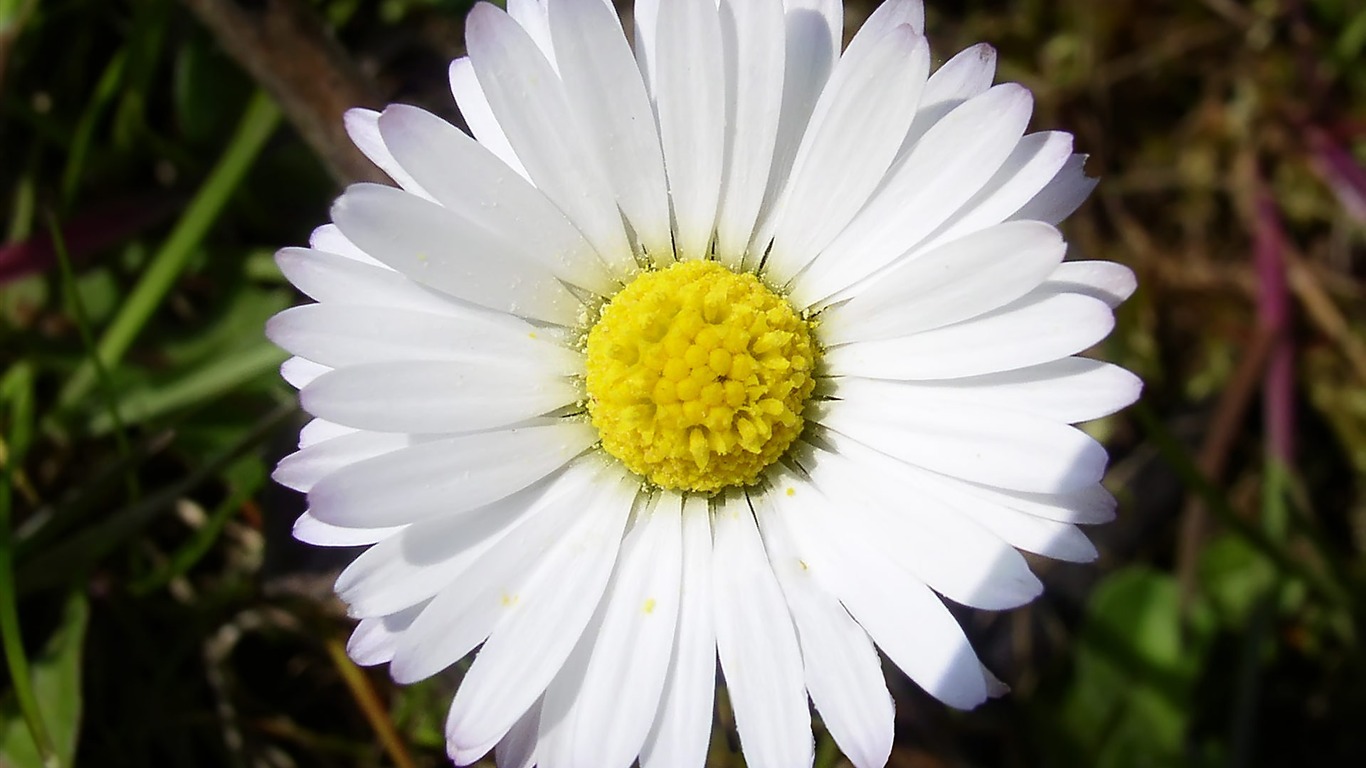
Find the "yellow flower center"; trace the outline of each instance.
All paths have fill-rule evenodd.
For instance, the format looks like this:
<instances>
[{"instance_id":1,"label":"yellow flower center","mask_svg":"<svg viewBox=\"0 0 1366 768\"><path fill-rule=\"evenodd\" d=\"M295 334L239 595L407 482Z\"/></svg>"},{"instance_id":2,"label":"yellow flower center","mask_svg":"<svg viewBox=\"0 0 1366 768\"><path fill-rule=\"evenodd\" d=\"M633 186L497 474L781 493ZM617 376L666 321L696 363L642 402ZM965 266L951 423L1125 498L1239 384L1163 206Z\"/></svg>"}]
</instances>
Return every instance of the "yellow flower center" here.
<instances>
[{"instance_id":1,"label":"yellow flower center","mask_svg":"<svg viewBox=\"0 0 1366 768\"><path fill-rule=\"evenodd\" d=\"M802 410L812 390L815 353L807 323L781 298L750 274L737 274L714 262L690 261L640 275L609 302L588 335L586 381L589 413L607 451L634 472L663 488L704 492L754 483L762 470L779 458L803 429Z\"/></svg>"}]
</instances>

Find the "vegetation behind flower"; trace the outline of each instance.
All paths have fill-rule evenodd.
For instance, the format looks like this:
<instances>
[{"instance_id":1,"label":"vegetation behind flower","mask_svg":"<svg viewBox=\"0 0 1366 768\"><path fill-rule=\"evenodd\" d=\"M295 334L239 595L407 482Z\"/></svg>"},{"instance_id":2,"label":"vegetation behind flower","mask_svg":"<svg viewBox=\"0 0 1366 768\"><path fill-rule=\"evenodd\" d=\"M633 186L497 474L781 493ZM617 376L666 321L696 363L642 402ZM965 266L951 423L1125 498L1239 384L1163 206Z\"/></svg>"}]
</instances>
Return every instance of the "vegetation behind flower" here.
<instances>
[{"instance_id":1,"label":"vegetation behind flower","mask_svg":"<svg viewBox=\"0 0 1366 768\"><path fill-rule=\"evenodd\" d=\"M0 624L7 664L0 682L0 766L94 764L114 766L289 766L446 765L441 724L453 677L397 689L380 670L356 670L341 651L348 624L329 592L339 558L293 544L287 533L301 500L269 484L268 469L290 446L293 396L274 371L284 356L261 336L264 320L293 301L270 256L277 243L303 242L343 181L374 175L340 140L340 108L406 100L458 120L445 89L445 62L457 55L465 0L342 0L231 2L221 0L0 0L0 196L6 216L0 268ZM1037 561L1048 592L1028 608L965 622L986 663L1012 685L1013 694L967 714L945 710L895 674L899 734L892 765L1348 765L1366 763L1366 652L1366 67L1366 11L1348 0L1024 2L929 3L929 31L941 51L989 40L1001 50L1001 80L1023 81L1038 97L1037 125L1071 130L1103 184L1066 227L1075 257L1119 260L1139 272L1141 291L1123 307L1104 355L1147 380L1144 403L1094 426L1116 459L1108 480L1122 501L1119 522L1092 531L1103 554L1096 567ZM716 738L712 765L740 765L732 740ZM841 764L832 742L820 735L818 766ZM850 2L849 30L873 4Z\"/></svg>"}]
</instances>

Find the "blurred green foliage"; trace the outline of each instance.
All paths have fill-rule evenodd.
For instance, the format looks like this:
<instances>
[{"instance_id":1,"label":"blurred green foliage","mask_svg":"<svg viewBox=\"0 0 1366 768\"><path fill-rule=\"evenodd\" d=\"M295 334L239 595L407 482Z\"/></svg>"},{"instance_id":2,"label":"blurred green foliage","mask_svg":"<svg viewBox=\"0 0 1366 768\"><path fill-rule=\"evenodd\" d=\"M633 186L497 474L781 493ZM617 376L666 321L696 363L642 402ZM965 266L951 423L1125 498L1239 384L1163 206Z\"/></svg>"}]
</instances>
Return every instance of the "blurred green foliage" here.
<instances>
[{"instance_id":1,"label":"blurred green foliage","mask_svg":"<svg viewBox=\"0 0 1366 768\"><path fill-rule=\"evenodd\" d=\"M1071 130L1104 184L1067 228L1075 257L1114 259L1134 267L1142 283L1103 352L1149 382L1142 407L1090 427L1111 446L1121 521L1093 532L1104 557L1095 567L1038 563L1050 590L1035 606L1003 616L969 615L966 622L986 661L1015 691L974 713L949 713L893 674L900 707L894 766L1214 766L1366 764L1366 589L1366 189L1353 187L1349 170L1366 162L1366 6L1349 0L985 0L930 3L929 30L937 58L984 39L1001 49L1001 78L1025 82L1037 95L1035 128ZM261 336L265 319L297 299L269 259L274 248L304 242L337 188L272 103L183 5L173 0L1 0L0 13L0 197L5 215L0 278L0 627L7 663L0 694L0 768L81 763L114 766L306 766L443 765L443 712L460 671L402 689L376 670L358 677L386 706L377 715L327 650L350 626L328 590L339 559L293 545L286 532L302 501L268 483L269 468L292 446L293 394L274 371L284 356ZM469 0L312 0L350 55L386 98L419 103L458 121L443 82ZM1271 461L1262 409L1264 367L1252 366L1267 275L1254 267L1253 248L1269 226L1282 232L1294 302L1294 461ZM375 736L376 716L396 726L404 746L387 750ZM717 734L713 764L740 765L731 737ZM823 736L818 765L842 762ZM850 32L871 7L850 0Z\"/></svg>"}]
</instances>

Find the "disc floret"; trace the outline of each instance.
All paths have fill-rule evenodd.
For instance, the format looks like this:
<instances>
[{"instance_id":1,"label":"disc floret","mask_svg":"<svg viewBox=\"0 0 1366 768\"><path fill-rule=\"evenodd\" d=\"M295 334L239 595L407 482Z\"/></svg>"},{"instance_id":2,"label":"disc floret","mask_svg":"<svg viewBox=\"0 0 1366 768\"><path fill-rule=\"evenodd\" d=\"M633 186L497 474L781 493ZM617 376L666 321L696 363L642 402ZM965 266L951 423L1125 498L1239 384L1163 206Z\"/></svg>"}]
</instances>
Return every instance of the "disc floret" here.
<instances>
[{"instance_id":1,"label":"disc floret","mask_svg":"<svg viewBox=\"0 0 1366 768\"><path fill-rule=\"evenodd\" d=\"M662 488L702 492L754 483L762 470L781 457L803 428L802 411L815 383L812 377L816 354L808 324L787 302L752 275L736 273L712 261L689 261L640 275L609 302L588 334L586 384L589 414L602 439L603 448L636 473Z\"/></svg>"}]
</instances>

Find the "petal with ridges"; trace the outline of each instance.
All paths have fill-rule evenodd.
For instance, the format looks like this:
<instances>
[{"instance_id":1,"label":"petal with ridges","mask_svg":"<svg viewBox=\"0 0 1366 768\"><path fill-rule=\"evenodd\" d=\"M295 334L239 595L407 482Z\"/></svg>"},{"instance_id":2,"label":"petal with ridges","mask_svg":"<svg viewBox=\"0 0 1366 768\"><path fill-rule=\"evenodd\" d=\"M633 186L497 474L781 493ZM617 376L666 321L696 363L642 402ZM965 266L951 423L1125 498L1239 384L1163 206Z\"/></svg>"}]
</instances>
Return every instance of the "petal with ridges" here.
<instances>
[{"instance_id":1,"label":"petal with ridges","mask_svg":"<svg viewBox=\"0 0 1366 768\"><path fill-rule=\"evenodd\" d=\"M726 149L725 177L716 224L716 248L718 260L733 270L741 268L767 184L782 106L782 85L785 52L783 10L781 0L723 0L719 6L725 66L728 129L725 133Z\"/></svg>"},{"instance_id":2,"label":"petal with ridges","mask_svg":"<svg viewBox=\"0 0 1366 768\"><path fill-rule=\"evenodd\" d=\"M493 364L539 370L551 376L573 375L583 371L583 354L560 344L567 340L552 330L540 329L510 316L478 311L438 315L395 308L315 304L289 308L277 314L267 323L266 334L273 342L294 354L334 368L385 362L424 361L463 362L469 364Z\"/></svg>"},{"instance_id":3,"label":"petal with ridges","mask_svg":"<svg viewBox=\"0 0 1366 768\"><path fill-rule=\"evenodd\" d=\"M345 256L317 249L301 248L285 248L276 253L275 260L285 277L304 294L320 303L359 306L391 307L444 315L468 315L473 307L427 288L379 262L367 263Z\"/></svg>"},{"instance_id":4,"label":"petal with ridges","mask_svg":"<svg viewBox=\"0 0 1366 768\"><path fill-rule=\"evenodd\" d=\"M903 141L899 158L904 158L935 124L964 102L985 92L991 87L995 74L998 53L991 45L979 44L959 52L931 75L921 99L921 110Z\"/></svg>"},{"instance_id":5,"label":"petal with ridges","mask_svg":"<svg viewBox=\"0 0 1366 768\"><path fill-rule=\"evenodd\" d=\"M916 407L913 400L904 396L891 404L859 399L814 403L810 419L900 460L940 473L987 485L1025 492L1052 493L1071 491L1099 481L1109 458L1100 444L1077 428L1019 412L987 409L973 405L930 408Z\"/></svg>"},{"instance_id":6,"label":"petal with ridges","mask_svg":"<svg viewBox=\"0 0 1366 768\"><path fill-rule=\"evenodd\" d=\"M681 507L672 495L643 510L623 542L617 566L598 610L597 624L586 631L573 655L583 657L581 665L569 662L545 693L545 712L552 725L541 732L548 745L544 765L627 768L638 755L654 720L672 654L679 604L682 545Z\"/></svg>"},{"instance_id":7,"label":"petal with ridges","mask_svg":"<svg viewBox=\"0 0 1366 768\"><path fill-rule=\"evenodd\" d=\"M1015 83L996 87L956 108L926 133L904 160L894 165L882 187L806 272L793 281L794 301L804 306L836 293L880 270L911 250L979 191L1001 167L1021 139L1034 104L1030 92Z\"/></svg>"},{"instance_id":8,"label":"petal with ridges","mask_svg":"<svg viewBox=\"0 0 1366 768\"><path fill-rule=\"evenodd\" d=\"M510 169L483 146L444 120L422 109L404 105L390 105L379 118L379 128L394 155L442 206L477 222L530 262L541 266L563 280L602 295L609 295L619 288L593 248L553 202Z\"/></svg>"},{"instance_id":9,"label":"petal with ridges","mask_svg":"<svg viewBox=\"0 0 1366 768\"><path fill-rule=\"evenodd\" d=\"M1038 194L1062 166L1070 155L1073 142L1072 135L1061 132L1042 132L1024 136L995 176L985 184L982 190L970 200L933 235L917 248L925 250L1001 223L1014 214Z\"/></svg>"},{"instance_id":10,"label":"petal with ridges","mask_svg":"<svg viewBox=\"0 0 1366 768\"><path fill-rule=\"evenodd\" d=\"M513 170L527 180L532 179L513 149L507 136L495 117L468 57L461 57L452 61L449 70L450 88L462 115L473 136L486 148Z\"/></svg>"},{"instance_id":11,"label":"petal with ridges","mask_svg":"<svg viewBox=\"0 0 1366 768\"><path fill-rule=\"evenodd\" d=\"M818 98L839 58L843 35L843 0L784 0L786 42L781 111L765 195L757 221L766 221L786 186L792 166ZM769 244L771 232L755 232L744 260L744 270L756 270Z\"/></svg>"},{"instance_id":12,"label":"petal with ridges","mask_svg":"<svg viewBox=\"0 0 1366 768\"><path fill-rule=\"evenodd\" d=\"M531 573L577 525L579 509L595 497L590 483L597 477L594 462L578 462L556 481L530 490L514 503L496 504L464 518L460 524L416 524L393 546L389 546L388 559L377 555L372 566L349 579L351 568L338 579L338 591L345 599L356 597L350 608L354 616L371 610L387 612L396 604L435 595L431 605L400 641L390 671L396 681L406 683L424 679L457 661L486 639L498 624L514 612L529 589ZM401 552L415 563L389 563Z\"/></svg>"},{"instance_id":13,"label":"petal with ridges","mask_svg":"<svg viewBox=\"0 0 1366 768\"><path fill-rule=\"evenodd\" d=\"M828 498L841 500L841 518L848 527L850 540L879 551L913 577L958 604L986 610L1004 610L1025 604L1039 595L1043 588L1022 556L986 527L960 515L936 497L926 493L912 482L918 475L913 467L880 454L852 440L829 440L838 447L832 452L801 452L811 466L811 480Z\"/></svg>"},{"instance_id":14,"label":"petal with ridges","mask_svg":"<svg viewBox=\"0 0 1366 768\"><path fill-rule=\"evenodd\" d=\"M584 130L573 111L557 75L526 32L503 11L483 1L472 9L465 22L466 42L476 76L499 123L534 183L568 216L619 278L634 274L636 266L619 211L601 159L593 152L585 152Z\"/></svg>"},{"instance_id":15,"label":"petal with ridges","mask_svg":"<svg viewBox=\"0 0 1366 768\"><path fill-rule=\"evenodd\" d=\"M882 552L851 542L827 499L805 480L782 469L775 473L774 486L793 489L773 496L778 512L788 523L799 555L812 571L813 577L836 596L894 664L929 694L951 706L962 709L974 708L986 699L986 684L978 658L957 622L934 593L896 566Z\"/></svg>"},{"instance_id":16,"label":"petal with ridges","mask_svg":"<svg viewBox=\"0 0 1366 768\"><path fill-rule=\"evenodd\" d=\"M887 764L894 737L894 704L886 685L878 654L867 634L848 614L839 602L811 577L809 568L797 554L782 517L774 508L768 490L753 500L768 557L780 584L795 623L802 652L806 684L812 700L830 734L856 768L881 768Z\"/></svg>"},{"instance_id":17,"label":"petal with ridges","mask_svg":"<svg viewBox=\"0 0 1366 768\"><path fill-rule=\"evenodd\" d=\"M660 768L702 765L706 757L711 734L717 660L712 603L711 574L712 552L711 516L708 499L695 495L682 498L676 493L666 492L661 503L682 507L682 561L679 615L676 625L674 649L660 704L650 733L641 750L640 761L642 768Z\"/></svg>"},{"instance_id":18,"label":"petal with ridges","mask_svg":"<svg viewBox=\"0 0 1366 768\"><path fill-rule=\"evenodd\" d=\"M520 597L497 625L466 675L456 695L446 722L448 746L466 756L478 757L492 748L542 693L563 664L595 611L617 556L623 528L639 489L638 481L613 466L599 483L600 496L582 507L595 510L593 515L580 515L574 527L537 565Z\"/></svg>"},{"instance_id":19,"label":"petal with ridges","mask_svg":"<svg viewBox=\"0 0 1366 768\"><path fill-rule=\"evenodd\" d=\"M346 367L322 376L300 392L300 404L312 414L356 428L390 433L433 434L473 432L518 424L574 404L582 395L581 383L557 373L554 369L538 364L534 357L509 360L379 362Z\"/></svg>"},{"instance_id":20,"label":"petal with ridges","mask_svg":"<svg viewBox=\"0 0 1366 768\"><path fill-rule=\"evenodd\" d=\"M809 263L855 215L881 183L914 116L929 68L929 50L924 38L904 23L877 37L861 32L840 60L821 94L794 162L791 176L781 201L774 207L774 240L764 271L775 284L784 284Z\"/></svg>"},{"instance_id":21,"label":"petal with ridges","mask_svg":"<svg viewBox=\"0 0 1366 768\"><path fill-rule=\"evenodd\" d=\"M332 206L332 218L346 235L372 255L417 282L481 306L527 318L567 326L578 324L583 309L580 301L546 269L526 259L504 239L489 232L478 221L390 187L368 184L352 185Z\"/></svg>"},{"instance_id":22,"label":"petal with ridges","mask_svg":"<svg viewBox=\"0 0 1366 768\"><path fill-rule=\"evenodd\" d=\"M1024 296L1044 281L1061 262L1067 249L1060 233L1052 226L1036 222L1017 222L993 227L948 243L915 258L902 260L873 280L845 302L824 312L820 333L824 344L831 347L847 342L901 337L967 320L996 309Z\"/></svg>"},{"instance_id":23,"label":"petal with ridges","mask_svg":"<svg viewBox=\"0 0 1366 768\"><path fill-rule=\"evenodd\" d=\"M654 91L675 226L674 252L680 260L708 258L718 209L725 151L725 88L719 15L714 0L674 0L660 5L658 26L669 33L657 35Z\"/></svg>"},{"instance_id":24,"label":"petal with ridges","mask_svg":"<svg viewBox=\"0 0 1366 768\"><path fill-rule=\"evenodd\" d=\"M491 503L527 487L556 470L597 441L596 429L586 423L567 421L556 424L458 436L417 445L353 465L348 472L330 475L314 487L308 496L316 517L337 525L386 526L457 513Z\"/></svg>"},{"instance_id":25,"label":"petal with ridges","mask_svg":"<svg viewBox=\"0 0 1366 768\"><path fill-rule=\"evenodd\" d=\"M1041 365L1005 372L948 381L916 382L877 380L849 377L832 380L831 395L837 399L878 403L899 411L961 407L1017 411L1064 423L1079 423L1112 414L1136 401L1143 389L1139 377L1118 366L1089 358L1069 357Z\"/></svg>"},{"instance_id":26,"label":"petal with ridges","mask_svg":"<svg viewBox=\"0 0 1366 768\"><path fill-rule=\"evenodd\" d=\"M591 142L603 159L617 202L647 254L667 264L667 255L672 249L669 203L661 143L649 97L615 13L600 0L556 0L550 7L550 31L554 40L565 91Z\"/></svg>"},{"instance_id":27,"label":"petal with ridges","mask_svg":"<svg viewBox=\"0 0 1366 768\"><path fill-rule=\"evenodd\" d=\"M1013 370L1046 363L1081 352L1105 338L1114 327L1113 313L1102 301L1076 294L1059 294L1036 299L1027 296L1005 308L973 320L901 338L847 344L828 351L824 360L831 375L913 380L951 379Z\"/></svg>"},{"instance_id":28,"label":"petal with ridges","mask_svg":"<svg viewBox=\"0 0 1366 768\"><path fill-rule=\"evenodd\" d=\"M732 491L721 498L715 514L715 538L712 578L718 654L735 715L736 724L747 763L756 766L810 766L815 756L800 651L790 613L768 560L748 502L742 492Z\"/></svg>"}]
</instances>

